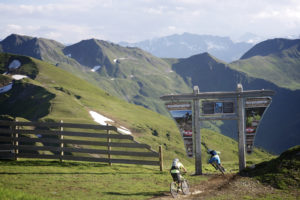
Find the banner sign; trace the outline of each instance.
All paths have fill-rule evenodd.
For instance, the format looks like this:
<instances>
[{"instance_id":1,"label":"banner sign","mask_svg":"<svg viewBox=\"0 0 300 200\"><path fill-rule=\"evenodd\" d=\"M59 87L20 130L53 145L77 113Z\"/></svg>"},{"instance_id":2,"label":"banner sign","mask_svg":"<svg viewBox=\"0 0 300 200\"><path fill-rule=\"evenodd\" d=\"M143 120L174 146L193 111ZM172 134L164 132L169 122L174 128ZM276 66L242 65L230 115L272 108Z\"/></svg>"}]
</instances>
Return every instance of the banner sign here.
<instances>
[{"instance_id":1,"label":"banner sign","mask_svg":"<svg viewBox=\"0 0 300 200\"><path fill-rule=\"evenodd\" d=\"M234 102L232 101L203 101L202 104L202 113L205 115L224 114L229 114L234 113Z\"/></svg>"},{"instance_id":2,"label":"banner sign","mask_svg":"<svg viewBox=\"0 0 300 200\"><path fill-rule=\"evenodd\" d=\"M165 104L171 115L174 119L176 122L179 129L184 142L184 146L185 146L188 157L193 157L193 140L192 121L192 110L191 103L189 102L170 102Z\"/></svg>"},{"instance_id":3,"label":"banner sign","mask_svg":"<svg viewBox=\"0 0 300 200\"><path fill-rule=\"evenodd\" d=\"M253 150L254 142L256 133L260 122L266 109L270 104L271 102L271 98L269 97L264 97L260 98L247 98L245 102L246 125L246 150L248 154L251 154Z\"/></svg>"}]
</instances>

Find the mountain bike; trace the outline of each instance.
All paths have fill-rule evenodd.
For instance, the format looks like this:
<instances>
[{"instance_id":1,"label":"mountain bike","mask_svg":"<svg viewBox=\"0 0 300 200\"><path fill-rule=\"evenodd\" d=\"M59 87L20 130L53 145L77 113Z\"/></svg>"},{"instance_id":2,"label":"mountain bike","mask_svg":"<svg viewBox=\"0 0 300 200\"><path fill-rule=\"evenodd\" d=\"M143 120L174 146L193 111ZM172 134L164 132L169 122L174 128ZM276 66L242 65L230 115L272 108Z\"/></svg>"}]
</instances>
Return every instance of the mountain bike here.
<instances>
[{"instance_id":1,"label":"mountain bike","mask_svg":"<svg viewBox=\"0 0 300 200\"><path fill-rule=\"evenodd\" d=\"M219 170L224 176L225 171L226 171L224 167L219 164L215 162L212 162L211 165L217 170Z\"/></svg>"},{"instance_id":2,"label":"mountain bike","mask_svg":"<svg viewBox=\"0 0 300 200\"><path fill-rule=\"evenodd\" d=\"M189 188L189 184L187 180L186 180L183 176L181 181L172 181L170 185L170 192L173 198L177 198L177 197L179 193L180 192L181 192L185 195L186 195L190 193Z\"/></svg>"}]
</instances>

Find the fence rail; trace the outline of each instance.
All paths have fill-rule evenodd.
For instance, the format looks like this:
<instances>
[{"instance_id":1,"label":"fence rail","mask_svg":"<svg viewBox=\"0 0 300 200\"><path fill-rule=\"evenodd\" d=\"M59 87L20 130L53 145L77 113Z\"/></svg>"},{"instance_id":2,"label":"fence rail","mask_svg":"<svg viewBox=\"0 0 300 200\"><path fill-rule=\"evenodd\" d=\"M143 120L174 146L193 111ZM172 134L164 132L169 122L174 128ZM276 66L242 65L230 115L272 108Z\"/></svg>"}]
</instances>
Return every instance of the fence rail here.
<instances>
[{"instance_id":1,"label":"fence rail","mask_svg":"<svg viewBox=\"0 0 300 200\"><path fill-rule=\"evenodd\" d=\"M63 160L83 161L96 162L105 162L111 165L112 163L129 164L154 165L159 166L162 172L162 156L161 145L159 151L160 152L153 151L149 145L136 142L132 136L119 134L116 127L112 126L106 126L86 124L64 123L19 122L15 121L0 121L0 158L5 159L9 158L17 160L19 158L55 159L59 159L62 163ZM67 131L63 128L69 128L73 131ZM74 131L74 129L80 129L80 131ZM45 153L40 154L41 150ZM119 158L123 156L127 158ZM81 156L82 153L86 156ZM135 157L134 159L130 157Z\"/></svg>"}]
</instances>

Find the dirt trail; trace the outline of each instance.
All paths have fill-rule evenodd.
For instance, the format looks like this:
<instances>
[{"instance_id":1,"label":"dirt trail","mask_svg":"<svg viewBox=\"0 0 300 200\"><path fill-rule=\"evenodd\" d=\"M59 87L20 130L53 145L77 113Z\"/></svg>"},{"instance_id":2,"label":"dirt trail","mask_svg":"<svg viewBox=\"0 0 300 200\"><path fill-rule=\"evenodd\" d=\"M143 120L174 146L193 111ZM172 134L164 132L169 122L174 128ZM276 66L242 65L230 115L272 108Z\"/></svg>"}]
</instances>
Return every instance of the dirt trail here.
<instances>
[{"instance_id":1,"label":"dirt trail","mask_svg":"<svg viewBox=\"0 0 300 200\"><path fill-rule=\"evenodd\" d=\"M244 195L256 197L258 196L262 196L267 193L272 193L276 191L272 187L268 187L261 184L257 181L247 177L242 177L238 175L234 174L227 174L225 175L203 175L208 177L208 181L202 181L201 184L192 186L190 190L192 194L188 195L181 195L176 199L199 199L203 200L212 198L218 196L222 196L222 199L227 199L240 200ZM166 193L165 196L157 197L151 200L164 200L173 199L170 193Z\"/></svg>"}]
</instances>

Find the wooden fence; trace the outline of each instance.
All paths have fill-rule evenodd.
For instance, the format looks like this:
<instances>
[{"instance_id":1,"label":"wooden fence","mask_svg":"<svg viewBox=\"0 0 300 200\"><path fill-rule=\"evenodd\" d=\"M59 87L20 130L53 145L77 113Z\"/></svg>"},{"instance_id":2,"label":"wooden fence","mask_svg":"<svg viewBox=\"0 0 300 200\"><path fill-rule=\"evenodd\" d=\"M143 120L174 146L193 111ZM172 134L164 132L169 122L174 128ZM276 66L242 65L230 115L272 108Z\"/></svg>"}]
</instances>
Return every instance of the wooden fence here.
<instances>
[{"instance_id":1,"label":"wooden fence","mask_svg":"<svg viewBox=\"0 0 300 200\"><path fill-rule=\"evenodd\" d=\"M149 145L136 142L132 136L119 134L116 127L112 126L106 126L86 124L62 123L19 122L11 121L0 121L0 159L8 159L29 158L52 159L80 161L101 162L105 162L109 164L116 163L130 164L153 165L160 166L160 170L163 170L162 150L159 146L159 153L152 150Z\"/></svg>"}]
</instances>

